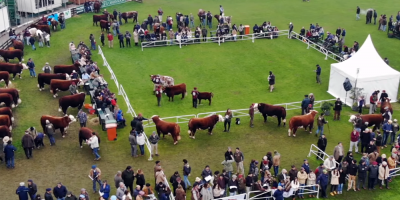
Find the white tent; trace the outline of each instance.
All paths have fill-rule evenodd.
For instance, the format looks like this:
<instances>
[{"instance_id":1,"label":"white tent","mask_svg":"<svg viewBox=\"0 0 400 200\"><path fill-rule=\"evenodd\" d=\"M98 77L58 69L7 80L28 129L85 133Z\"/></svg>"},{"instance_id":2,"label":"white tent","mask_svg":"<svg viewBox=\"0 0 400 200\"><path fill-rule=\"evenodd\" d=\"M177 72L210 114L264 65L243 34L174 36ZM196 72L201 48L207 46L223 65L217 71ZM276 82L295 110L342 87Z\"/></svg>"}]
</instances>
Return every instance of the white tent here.
<instances>
[{"instance_id":1,"label":"white tent","mask_svg":"<svg viewBox=\"0 0 400 200\"><path fill-rule=\"evenodd\" d=\"M362 92L366 100L366 104L369 104L369 96L376 90L386 90L386 91L393 102L396 101L398 90L400 77L400 73L389 66L385 63L376 50L372 42L370 35L369 34L366 40L356 54L347 60L340 63L335 63L331 64L330 76L328 93L329 93L335 97L340 99L345 103L346 92L343 87L343 83L348 77L354 89L357 78L357 88L363 88ZM350 90L347 95L346 104L351 106L352 102L350 98Z\"/></svg>"}]
</instances>

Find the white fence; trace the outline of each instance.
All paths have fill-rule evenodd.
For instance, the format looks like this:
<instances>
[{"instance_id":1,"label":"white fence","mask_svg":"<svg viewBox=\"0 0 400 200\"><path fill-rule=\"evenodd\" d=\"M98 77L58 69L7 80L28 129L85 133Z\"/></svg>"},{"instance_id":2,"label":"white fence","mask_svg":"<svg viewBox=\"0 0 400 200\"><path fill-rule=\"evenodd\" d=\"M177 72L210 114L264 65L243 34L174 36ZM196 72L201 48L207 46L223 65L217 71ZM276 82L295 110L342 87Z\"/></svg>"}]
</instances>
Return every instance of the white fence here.
<instances>
[{"instance_id":1,"label":"white fence","mask_svg":"<svg viewBox=\"0 0 400 200\"><path fill-rule=\"evenodd\" d=\"M103 66L106 66L109 71L109 72L111 75L111 79L115 81L114 82L116 86L118 91L118 95L122 95L123 98L127 106L127 113L132 115L132 117L136 117L137 116L133 108L130 103L130 101L122 85L123 84L119 84L115 74L114 73L111 67L108 63L104 55L100 46L99 44L98 46L98 54L100 54L103 60ZM146 135L147 134L144 134L145 138L145 143L149 153L149 161L153 159L151 155L152 154L151 150L151 146Z\"/></svg>"},{"instance_id":2,"label":"white fence","mask_svg":"<svg viewBox=\"0 0 400 200\"><path fill-rule=\"evenodd\" d=\"M223 111L218 111L202 113L187 115L169 117L161 118L161 119L165 121L169 121L177 123L186 123L192 118L200 118L205 117L216 114L223 115L224 117L226 110ZM276 104L274 105L279 105L284 107L287 110L296 110L296 109L300 110L301 108L301 103L303 102L293 102L289 103ZM248 112L250 108L244 108L246 109L241 109L231 110L232 112L233 117L245 117L249 116ZM325 100L315 101L314 104L314 108L319 108L321 107L323 102L330 101L334 101L337 99L328 99L330 100ZM151 122L143 126L146 128L151 127L155 127L154 123ZM255 109L255 114L259 113L257 109Z\"/></svg>"},{"instance_id":3,"label":"white fence","mask_svg":"<svg viewBox=\"0 0 400 200\"><path fill-rule=\"evenodd\" d=\"M197 44L206 43L218 43L219 47L222 43L235 41L232 35L226 35L219 37L213 36L204 38L202 37L197 38L191 37L192 38L178 40L174 39L151 41L147 42L143 42L141 43L142 51L146 48L153 47L159 47L166 46L179 45L180 48L185 45ZM288 34L288 30L284 30L280 31L277 31L260 33L244 35L237 35L236 39L237 41L244 40L250 40L254 43L255 39L273 39L280 36L287 36Z\"/></svg>"}]
</instances>

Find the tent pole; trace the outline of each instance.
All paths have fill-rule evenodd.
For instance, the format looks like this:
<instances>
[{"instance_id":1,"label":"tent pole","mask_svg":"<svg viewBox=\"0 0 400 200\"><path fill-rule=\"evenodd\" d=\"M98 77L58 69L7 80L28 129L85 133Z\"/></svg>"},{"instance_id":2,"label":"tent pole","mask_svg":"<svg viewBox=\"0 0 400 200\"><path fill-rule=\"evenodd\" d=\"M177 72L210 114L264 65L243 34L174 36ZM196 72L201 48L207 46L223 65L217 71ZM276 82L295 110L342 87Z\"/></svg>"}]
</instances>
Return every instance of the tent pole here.
<instances>
[{"instance_id":1,"label":"tent pole","mask_svg":"<svg viewBox=\"0 0 400 200\"><path fill-rule=\"evenodd\" d=\"M353 105L355 100L356 102L358 98L357 93L358 95L357 88L357 83L359 71L359 68L357 68L357 74L355 83L354 92L355 97L353 101ZM347 93L346 94L347 96Z\"/></svg>"}]
</instances>

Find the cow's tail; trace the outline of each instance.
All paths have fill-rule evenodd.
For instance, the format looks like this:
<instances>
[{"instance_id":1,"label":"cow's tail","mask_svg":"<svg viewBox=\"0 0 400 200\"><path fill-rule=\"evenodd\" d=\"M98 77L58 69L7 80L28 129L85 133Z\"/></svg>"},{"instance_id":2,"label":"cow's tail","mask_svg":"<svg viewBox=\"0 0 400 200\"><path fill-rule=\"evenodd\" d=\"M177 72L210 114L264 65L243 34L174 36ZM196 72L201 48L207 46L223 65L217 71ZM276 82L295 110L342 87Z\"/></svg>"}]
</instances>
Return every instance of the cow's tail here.
<instances>
[{"instance_id":1,"label":"cow's tail","mask_svg":"<svg viewBox=\"0 0 400 200\"><path fill-rule=\"evenodd\" d=\"M188 134L191 134L191 129L190 125L192 120L190 119L188 123Z\"/></svg>"},{"instance_id":2,"label":"cow's tail","mask_svg":"<svg viewBox=\"0 0 400 200\"><path fill-rule=\"evenodd\" d=\"M291 121L289 121L289 127L288 132L288 136L291 136L292 127L293 127L291 123Z\"/></svg>"},{"instance_id":3,"label":"cow's tail","mask_svg":"<svg viewBox=\"0 0 400 200\"><path fill-rule=\"evenodd\" d=\"M285 127L286 123L286 110L283 106L281 109L282 109L282 120L284 124Z\"/></svg>"},{"instance_id":4,"label":"cow's tail","mask_svg":"<svg viewBox=\"0 0 400 200\"><path fill-rule=\"evenodd\" d=\"M178 124L175 124L175 128L176 134L175 132L176 136L176 137L178 141L181 140L180 132L180 128Z\"/></svg>"}]
</instances>

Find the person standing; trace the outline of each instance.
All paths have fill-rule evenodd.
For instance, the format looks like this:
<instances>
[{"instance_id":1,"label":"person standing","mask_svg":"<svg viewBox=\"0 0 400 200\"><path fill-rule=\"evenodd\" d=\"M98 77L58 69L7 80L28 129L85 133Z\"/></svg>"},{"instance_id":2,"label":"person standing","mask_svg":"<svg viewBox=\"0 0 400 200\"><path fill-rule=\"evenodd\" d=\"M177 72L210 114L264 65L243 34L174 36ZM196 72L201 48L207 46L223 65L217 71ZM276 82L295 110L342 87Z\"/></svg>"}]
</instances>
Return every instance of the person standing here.
<instances>
[{"instance_id":1,"label":"person standing","mask_svg":"<svg viewBox=\"0 0 400 200\"><path fill-rule=\"evenodd\" d=\"M140 156L144 156L144 148L145 140L144 133L142 132L137 132L137 138L136 136L137 142L137 143L139 146L139 147L141 154ZM136 124L140 124L143 122L139 122Z\"/></svg>"},{"instance_id":2,"label":"person standing","mask_svg":"<svg viewBox=\"0 0 400 200\"><path fill-rule=\"evenodd\" d=\"M274 176L277 176L279 172L280 161L281 157L280 153L276 150L274 152L273 160Z\"/></svg>"},{"instance_id":3,"label":"person standing","mask_svg":"<svg viewBox=\"0 0 400 200\"><path fill-rule=\"evenodd\" d=\"M347 191L349 191L352 187L355 192L356 190L356 178L358 167L356 163L357 161L353 159L349 164L348 171L349 176L348 183L348 187Z\"/></svg>"},{"instance_id":4,"label":"person standing","mask_svg":"<svg viewBox=\"0 0 400 200\"><path fill-rule=\"evenodd\" d=\"M101 32L100 40L102 44L102 46L103 48L105 44L104 43L105 39L104 32Z\"/></svg>"},{"instance_id":5,"label":"person standing","mask_svg":"<svg viewBox=\"0 0 400 200\"><path fill-rule=\"evenodd\" d=\"M360 133L355 129L351 132L350 144L350 148L349 151L352 152L353 148L354 146L355 148L355 152L358 153L358 142L360 137Z\"/></svg>"},{"instance_id":6,"label":"person standing","mask_svg":"<svg viewBox=\"0 0 400 200\"><path fill-rule=\"evenodd\" d=\"M333 154L335 159L337 163L341 163L342 160L344 155L343 146L341 142L339 142L337 146L335 146L334 150L334 154ZM339 167L338 165L337 167Z\"/></svg>"},{"instance_id":7,"label":"person standing","mask_svg":"<svg viewBox=\"0 0 400 200\"><path fill-rule=\"evenodd\" d=\"M34 37L30 37L29 40L30 45L32 46L32 50L36 50L36 48L34 44L35 44L35 40Z\"/></svg>"},{"instance_id":8,"label":"person standing","mask_svg":"<svg viewBox=\"0 0 400 200\"><path fill-rule=\"evenodd\" d=\"M149 30L152 31L153 29L153 19L151 15L149 15L147 19L147 25L149 26Z\"/></svg>"},{"instance_id":9,"label":"person standing","mask_svg":"<svg viewBox=\"0 0 400 200\"><path fill-rule=\"evenodd\" d=\"M120 11L119 10L118 15L119 25L120 25L124 24L122 22L122 15Z\"/></svg>"},{"instance_id":10,"label":"person standing","mask_svg":"<svg viewBox=\"0 0 400 200\"><path fill-rule=\"evenodd\" d=\"M302 101L301 108L302 106L302 115L304 115L308 113L308 109L310 102L310 98L309 100L308 95L303 96L305 97Z\"/></svg>"},{"instance_id":11,"label":"person standing","mask_svg":"<svg viewBox=\"0 0 400 200\"><path fill-rule=\"evenodd\" d=\"M52 71L50 66L48 62L46 62L44 67L43 65L42 71L45 73L51 73L51 71Z\"/></svg>"},{"instance_id":12,"label":"person standing","mask_svg":"<svg viewBox=\"0 0 400 200\"><path fill-rule=\"evenodd\" d=\"M244 169L243 165L244 157L243 153L240 150L238 146L235 150L235 154L234 152L233 156L236 163L237 169L237 173L245 174L244 173Z\"/></svg>"},{"instance_id":13,"label":"person standing","mask_svg":"<svg viewBox=\"0 0 400 200\"><path fill-rule=\"evenodd\" d=\"M323 170L323 173L322 174L318 176L317 180L317 184L319 184L322 192L322 198L327 198L327 192L326 192L328 184L329 177L327 173L329 172L327 170Z\"/></svg>"},{"instance_id":14,"label":"person standing","mask_svg":"<svg viewBox=\"0 0 400 200\"><path fill-rule=\"evenodd\" d=\"M197 105L199 93L197 90L197 87L194 87L194 90L191 92L192 96L192 106L195 108L197 108Z\"/></svg>"},{"instance_id":15,"label":"person standing","mask_svg":"<svg viewBox=\"0 0 400 200\"><path fill-rule=\"evenodd\" d=\"M32 155L32 151L34 147L34 140L32 136L30 135L28 131L25 131L25 133L21 140L23 149L24 149L25 154L27 159L29 159L33 157Z\"/></svg>"},{"instance_id":16,"label":"person standing","mask_svg":"<svg viewBox=\"0 0 400 200\"><path fill-rule=\"evenodd\" d=\"M228 108L225 114L224 127L224 132L229 132L231 124L231 120L233 116L232 111ZM226 125L228 125L228 129L227 127Z\"/></svg>"},{"instance_id":17,"label":"person standing","mask_svg":"<svg viewBox=\"0 0 400 200\"><path fill-rule=\"evenodd\" d=\"M253 128L254 126L253 122L254 118L254 111L255 107L254 109L255 104L254 103L252 104L251 105L249 109L250 123L250 127Z\"/></svg>"},{"instance_id":18,"label":"person standing","mask_svg":"<svg viewBox=\"0 0 400 200\"><path fill-rule=\"evenodd\" d=\"M386 145L388 142L388 138L391 132L393 132L393 129L392 122L393 121L389 120L383 125L382 129L384 132L383 137L382 146L386 148L388 146Z\"/></svg>"},{"instance_id":19,"label":"person standing","mask_svg":"<svg viewBox=\"0 0 400 200\"><path fill-rule=\"evenodd\" d=\"M56 187L53 188L53 194L56 198L58 200L64 200L67 194L67 189L64 185L63 186L61 182L59 182Z\"/></svg>"},{"instance_id":20,"label":"person standing","mask_svg":"<svg viewBox=\"0 0 400 200\"><path fill-rule=\"evenodd\" d=\"M95 159L93 160L98 161L101 159L101 158L99 154L98 155L99 146L98 137L97 137L95 132L92 132L92 134L91 139L90 137L88 141L87 139L87 142L90 146L92 148L93 152L95 155Z\"/></svg>"},{"instance_id":21,"label":"person standing","mask_svg":"<svg viewBox=\"0 0 400 200\"><path fill-rule=\"evenodd\" d=\"M316 137L320 131L320 136L322 136L324 128L324 124L327 124L328 122L329 121L325 121L324 114L325 113L321 113L320 116L319 118L318 116L317 123L318 127L316 133Z\"/></svg>"},{"instance_id":22,"label":"person standing","mask_svg":"<svg viewBox=\"0 0 400 200\"><path fill-rule=\"evenodd\" d=\"M77 117L79 120L81 129L82 127L86 127L87 118L87 114L81 109L80 109Z\"/></svg>"},{"instance_id":23,"label":"person standing","mask_svg":"<svg viewBox=\"0 0 400 200\"><path fill-rule=\"evenodd\" d=\"M369 110L369 114L374 114L374 113L376 109L376 104L378 100L377 95L375 92L370 96L370 103Z\"/></svg>"},{"instance_id":24,"label":"person standing","mask_svg":"<svg viewBox=\"0 0 400 200\"><path fill-rule=\"evenodd\" d=\"M317 144L318 149L319 147L319 151L317 156L317 160L320 159L322 160L324 156L324 153L326 149L327 144L327 140L324 134L322 134L319 138Z\"/></svg>"},{"instance_id":25,"label":"person standing","mask_svg":"<svg viewBox=\"0 0 400 200\"><path fill-rule=\"evenodd\" d=\"M389 169L387 165L387 162L385 161L383 161L381 165L379 167L379 174L378 176L380 189L382 189L383 182L385 183L386 189L390 189L388 183L389 185L388 177L389 179Z\"/></svg>"},{"instance_id":26,"label":"person standing","mask_svg":"<svg viewBox=\"0 0 400 200\"><path fill-rule=\"evenodd\" d=\"M95 38L93 34L90 34L90 35L89 39L91 44L91 48L92 50L96 50L96 47Z\"/></svg>"},{"instance_id":27,"label":"person standing","mask_svg":"<svg viewBox=\"0 0 400 200\"><path fill-rule=\"evenodd\" d=\"M162 23L163 13L163 11L160 7L158 10L158 16L160 23Z\"/></svg>"},{"instance_id":28,"label":"person standing","mask_svg":"<svg viewBox=\"0 0 400 200\"><path fill-rule=\"evenodd\" d=\"M384 61L387 65L389 65L389 61L388 58L387 59L385 56Z\"/></svg>"},{"instance_id":29,"label":"person standing","mask_svg":"<svg viewBox=\"0 0 400 200\"><path fill-rule=\"evenodd\" d=\"M110 195L110 191L111 189L109 184L107 184L107 180L104 180L101 185L99 191L104 194L101 196L106 200Z\"/></svg>"},{"instance_id":30,"label":"person standing","mask_svg":"<svg viewBox=\"0 0 400 200\"><path fill-rule=\"evenodd\" d=\"M131 47L131 37L132 35L128 32L130 31L126 31L125 37L126 41L126 47L129 47L127 46Z\"/></svg>"},{"instance_id":31,"label":"person standing","mask_svg":"<svg viewBox=\"0 0 400 200\"><path fill-rule=\"evenodd\" d=\"M202 32L203 41L207 41L207 35L208 31L204 25L201 32Z\"/></svg>"},{"instance_id":32,"label":"person standing","mask_svg":"<svg viewBox=\"0 0 400 200\"><path fill-rule=\"evenodd\" d=\"M29 192L29 190L26 186L25 188L25 183L23 182L22 181L19 185L19 186L16 191L16 194L19 196L19 200L28 200Z\"/></svg>"},{"instance_id":33,"label":"person standing","mask_svg":"<svg viewBox=\"0 0 400 200\"><path fill-rule=\"evenodd\" d=\"M32 180L28 180L28 187L29 191L28 192L31 199L32 200L34 200L36 196L37 190L37 185L35 183L34 184Z\"/></svg>"},{"instance_id":34,"label":"person standing","mask_svg":"<svg viewBox=\"0 0 400 200\"><path fill-rule=\"evenodd\" d=\"M112 32L109 32L107 37L108 39L109 48L113 48L113 38L114 38L112 34L110 33Z\"/></svg>"},{"instance_id":35,"label":"person standing","mask_svg":"<svg viewBox=\"0 0 400 200\"><path fill-rule=\"evenodd\" d=\"M137 147L136 132L134 129L132 129L129 136L129 140L131 147L131 156L133 157L137 157Z\"/></svg>"},{"instance_id":36,"label":"person standing","mask_svg":"<svg viewBox=\"0 0 400 200\"><path fill-rule=\"evenodd\" d=\"M138 46L139 35L138 34L138 30L135 29L133 33L134 40L135 44L135 46Z\"/></svg>"},{"instance_id":37,"label":"person standing","mask_svg":"<svg viewBox=\"0 0 400 200\"><path fill-rule=\"evenodd\" d=\"M366 128L360 135L361 145L361 153L367 153L368 149L368 146L371 141L371 134L370 129Z\"/></svg>"},{"instance_id":38,"label":"person standing","mask_svg":"<svg viewBox=\"0 0 400 200\"><path fill-rule=\"evenodd\" d=\"M155 91L155 92L157 99L158 106L160 107L161 106L160 102L161 104L161 99L162 93L161 86L158 86Z\"/></svg>"},{"instance_id":39,"label":"person standing","mask_svg":"<svg viewBox=\"0 0 400 200\"><path fill-rule=\"evenodd\" d=\"M27 64L30 74L31 77L36 77L35 66L34 62L33 62L32 58L29 58Z\"/></svg>"},{"instance_id":40,"label":"person standing","mask_svg":"<svg viewBox=\"0 0 400 200\"><path fill-rule=\"evenodd\" d=\"M47 47L50 47L50 34L43 31L44 41L45 39L45 45L47 45ZM36 48L35 49L36 51Z\"/></svg>"},{"instance_id":41,"label":"person standing","mask_svg":"<svg viewBox=\"0 0 400 200\"><path fill-rule=\"evenodd\" d=\"M337 100L334 105L334 109L333 110L335 111L334 115L334 119L332 120L340 120L340 113L342 109L342 103L340 99L341 98L337 98Z\"/></svg>"},{"instance_id":42,"label":"person standing","mask_svg":"<svg viewBox=\"0 0 400 200\"><path fill-rule=\"evenodd\" d=\"M118 36L120 48L124 48L125 47L124 44L124 37L121 32L120 34L119 32Z\"/></svg>"},{"instance_id":43,"label":"person standing","mask_svg":"<svg viewBox=\"0 0 400 200\"><path fill-rule=\"evenodd\" d=\"M150 135L149 140L151 147L151 156L153 157L155 152L156 157L157 156L159 156L158 151L158 142L160 139L158 135L157 136L156 131L153 131L151 137Z\"/></svg>"},{"instance_id":44,"label":"person standing","mask_svg":"<svg viewBox=\"0 0 400 200\"><path fill-rule=\"evenodd\" d=\"M95 194L97 190L96 189L96 184L99 183L99 191L102 187L101 176L101 171L96 165L92 165L89 175L89 176L92 180L93 184L93 190Z\"/></svg>"},{"instance_id":45,"label":"person standing","mask_svg":"<svg viewBox=\"0 0 400 200\"><path fill-rule=\"evenodd\" d=\"M321 68L319 64L316 65L317 69L315 70L316 74L316 82L317 84L321 84L321 79L320 78L321 72Z\"/></svg>"},{"instance_id":46,"label":"person standing","mask_svg":"<svg viewBox=\"0 0 400 200\"><path fill-rule=\"evenodd\" d=\"M360 96L359 100L358 101L358 110L359 114L362 114L363 107L367 106L365 104L364 96Z\"/></svg>"},{"instance_id":47,"label":"person standing","mask_svg":"<svg viewBox=\"0 0 400 200\"><path fill-rule=\"evenodd\" d=\"M367 176L368 166L367 166L365 161L363 160L361 160L361 164L358 167L358 177L357 186L357 190L360 191L360 184L362 181L362 186L364 190L366 189L365 184L366 186L366 182Z\"/></svg>"},{"instance_id":48,"label":"person standing","mask_svg":"<svg viewBox=\"0 0 400 200\"><path fill-rule=\"evenodd\" d=\"M50 141L50 145L52 146L55 145L55 140L54 136L55 132L54 125L52 123L51 124L49 120L44 121L46 122L46 132L48 136Z\"/></svg>"},{"instance_id":49,"label":"person standing","mask_svg":"<svg viewBox=\"0 0 400 200\"><path fill-rule=\"evenodd\" d=\"M275 76L272 72L271 70L269 73L270 74L268 78L269 85L269 89L271 93L272 92L274 88L275 82Z\"/></svg>"},{"instance_id":50,"label":"person standing","mask_svg":"<svg viewBox=\"0 0 400 200\"><path fill-rule=\"evenodd\" d=\"M300 171L297 174L297 178L301 188L299 189L299 193L302 193L298 195L300 199L304 198L303 194L302 194L304 191L304 187L306 183L306 181L308 177L308 176L307 172L306 172L304 167L302 167Z\"/></svg>"},{"instance_id":51,"label":"person standing","mask_svg":"<svg viewBox=\"0 0 400 200\"><path fill-rule=\"evenodd\" d=\"M120 171L119 170L115 176L114 175L114 180L115 186L118 190L119 186L120 181L121 182L125 182L124 181L121 176L122 176L122 172Z\"/></svg>"},{"instance_id":52,"label":"person standing","mask_svg":"<svg viewBox=\"0 0 400 200\"><path fill-rule=\"evenodd\" d=\"M368 168L368 173L369 171L368 178L369 176L368 181L368 190L373 190L375 185L375 183L378 177L379 173L379 168L377 164L378 164L375 160Z\"/></svg>"},{"instance_id":53,"label":"person standing","mask_svg":"<svg viewBox=\"0 0 400 200\"><path fill-rule=\"evenodd\" d=\"M292 35L290 35L293 30L294 26L293 26L292 22L290 22L289 27L289 32L288 37L290 40L291 36Z\"/></svg>"},{"instance_id":54,"label":"person standing","mask_svg":"<svg viewBox=\"0 0 400 200\"><path fill-rule=\"evenodd\" d=\"M373 15L374 21L374 25L376 25L376 23L377 13L375 9ZM378 29L379 31L379 28Z\"/></svg>"},{"instance_id":55,"label":"person standing","mask_svg":"<svg viewBox=\"0 0 400 200\"><path fill-rule=\"evenodd\" d=\"M360 18L360 8L361 7L357 6L356 13L356 20L359 20Z\"/></svg>"},{"instance_id":56,"label":"person standing","mask_svg":"<svg viewBox=\"0 0 400 200\"><path fill-rule=\"evenodd\" d=\"M70 86L69 85L69 90L71 95L77 94L77 87L75 82L72 82Z\"/></svg>"},{"instance_id":57,"label":"person standing","mask_svg":"<svg viewBox=\"0 0 400 200\"><path fill-rule=\"evenodd\" d=\"M188 181L188 176L190 176L191 172L191 168L187 160L185 159L183 159L184 167L183 165L183 170L184 182L187 187L191 187L191 184L189 180Z\"/></svg>"},{"instance_id":58,"label":"person standing","mask_svg":"<svg viewBox=\"0 0 400 200\"><path fill-rule=\"evenodd\" d=\"M133 189L134 191L133 185L135 176L134 173L133 168L131 166L127 166L126 170L123 171L122 174L123 183L126 187L127 190L129 187L129 191L130 191L132 195L133 193Z\"/></svg>"}]
</instances>

